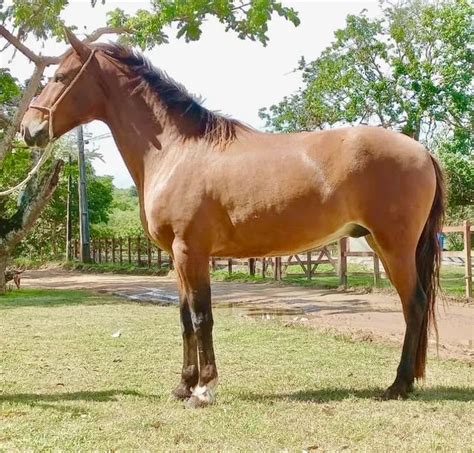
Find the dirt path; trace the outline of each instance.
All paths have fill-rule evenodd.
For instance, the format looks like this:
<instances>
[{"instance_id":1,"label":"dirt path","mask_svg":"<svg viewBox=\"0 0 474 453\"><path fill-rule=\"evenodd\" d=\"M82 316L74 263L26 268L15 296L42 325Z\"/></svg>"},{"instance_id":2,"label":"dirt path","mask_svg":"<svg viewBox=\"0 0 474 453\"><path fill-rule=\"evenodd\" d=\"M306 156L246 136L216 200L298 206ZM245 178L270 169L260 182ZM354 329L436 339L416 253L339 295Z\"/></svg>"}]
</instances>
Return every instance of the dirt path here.
<instances>
[{"instance_id":1,"label":"dirt path","mask_svg":"<svg viewBox=\"0 0 474 453\"><path fill-rule=\"evenodd\" d=\"M234 311L237 315L257 317L268 319L275 317L283 317L288 321L307 324L315 327L335 329L369 340L376 338L390 341L401 344L404 332L404 323L399 300L395 296L378 293L365 294L359 292L328 290L283 286L271 282L254 284L249 283L213 282L212 287L214 305L219 308L223 308ZM115 274L88 274L49 269L25 272L22 281L23 287L67 289L84 289L117 294L134 300L147 301L164 301L177 302L177 292L174 278L168 277L119 275ZM438 311L439 349L441 356L474 360L474 308L472 304L451 303L446 307L440 304ZM431 352L436 353L435 341L432 337L430 344Z\"/></svg>"}]
</instances>

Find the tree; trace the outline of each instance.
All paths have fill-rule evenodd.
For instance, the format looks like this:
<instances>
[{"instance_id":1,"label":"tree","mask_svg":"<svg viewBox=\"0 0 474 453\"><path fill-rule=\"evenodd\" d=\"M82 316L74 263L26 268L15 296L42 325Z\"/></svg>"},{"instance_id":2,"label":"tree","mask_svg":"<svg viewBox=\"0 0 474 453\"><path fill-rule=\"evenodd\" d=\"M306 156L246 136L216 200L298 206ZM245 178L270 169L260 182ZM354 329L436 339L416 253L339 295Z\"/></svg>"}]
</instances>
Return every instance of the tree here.
<instances>
[{"instance_id":1,"label":"tree","mask_svg":"<svg viewBox=\"0 0 474 453\"><path fill-rule=\"evenodd\" d=\"M168 41L169 26L176 25L178 38L182 37L187 40L196 40L200 37L204 20L210 16L214 16L224 25L225 29L235 31L241 39L257 40L266 45L267 39L268 23L274 12L296 25L299 23L296 12L274 0L255 0L248 2L236 0L161 0L151 2L149 9L141 9L134 15L127 15L123 10L118 8L109 13L106 26L95 31L85 38L87 42L93 42L105 33L121 34L126 42L138 45L144 50ZM0 140L0 166L5 166L7 157L14 148L15 138L22 118L38 88L45 68L58 63L62 56L40 56L24 44L31 35L44 44L51 39L64 40L64 25L75 28L73 24L65 24L60 14L68 4L67 0L13 0L10 6L4 7L0 0L0 34L7 42L2 51L11 46L28 57L34 65L34 71L19 100L15 112L10 112L3 100L1 105L2 133ZM59 182L59 173L63 164L58 158L50 168L37 175L26 185L18 202L16 212L6 217L6 212L0 212L0 293L5 291L4 271L8 257L20 239L24 237L38 217ZM3 68L0 79L0 85L11 83L6 72ZM97 0L91 0L91 7L95 6Z\"/></svg>"},{"instance_id":2,"label":"tree","mask_svg":"<svg viewBox=\"0 0 474 453\"><path fill-rule=\"evenodd\" d=\"M382 13L381 18L369 18L364 10L359 16L349 15L346 20L346 27L335 32L335 40L314 62L306 63L302 58L297 69L302 72L303 86L298 92L267 109L261 109L260 115L271 129L285 131L320 129L337 124L371 124L397 129L437 150L453 183L449 201L451 205L474 203L472 140L471 128L473 107L472 74L472 48L469 47L473 10L467 0L446 0L434 3L418 0L409 1L405 0L394 5L386 1L381 1Z\"/></svg>"},{"instance_id":3,"label":"tree","mask_svg":"<svg viewBox=\"0 0 474 453\"><path fill-rule=\"evenodd\" d=\"M26 238L18 245L15 255L27 254L30 258L49 259L57 259L61 256L64 256L66 239L66 203L68 192L68 176L72 175L71 200L71 221L73 228L73 236L78 236L79 211L78 188L78 171L77 162L72 162L72 165L66 164L58 185L50 201L33 227ZM86 171L88 186L88 196L89 216L92 230L96 224L107 223L111 214L114 189L111 176L97 176L89 160L86 166ZM77 155L75 149L73 154Z\"/></svg>"},{"instance_id":4,"label":"tree","mask_svg":"<svg viewBox=\"0 0 474 453\"><path fill-rule=\"evenodd\" d=\"M98 237L112 237L143 236L144 232L140 220L138 195L135 186L128 189L124 189L114 188L113 193L113 200L110 211L108 213L108 221L92 225L93 236Z\"/></svg>"}]
</instances>

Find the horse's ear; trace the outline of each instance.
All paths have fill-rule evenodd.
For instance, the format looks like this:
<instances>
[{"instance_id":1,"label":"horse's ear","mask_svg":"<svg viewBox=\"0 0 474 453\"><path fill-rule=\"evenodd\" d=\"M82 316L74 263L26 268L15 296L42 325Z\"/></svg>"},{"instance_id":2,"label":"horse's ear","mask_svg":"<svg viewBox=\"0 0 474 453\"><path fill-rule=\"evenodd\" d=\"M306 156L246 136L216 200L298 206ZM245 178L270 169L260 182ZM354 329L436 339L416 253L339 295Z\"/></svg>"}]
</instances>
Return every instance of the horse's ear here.
<instances>
[{"instance_id":1,"label":"horse's ear","mask_svg":"<svg viewBox=\"0 0 474 453\"><path fill-rule=\"evenodd\" d=\"M66 27L64 27L65 33L67 38L69 42L73 48L78 54L82 60L86 60L90 54L91 50L69 29Z\"/></svg>"}]
</instances>

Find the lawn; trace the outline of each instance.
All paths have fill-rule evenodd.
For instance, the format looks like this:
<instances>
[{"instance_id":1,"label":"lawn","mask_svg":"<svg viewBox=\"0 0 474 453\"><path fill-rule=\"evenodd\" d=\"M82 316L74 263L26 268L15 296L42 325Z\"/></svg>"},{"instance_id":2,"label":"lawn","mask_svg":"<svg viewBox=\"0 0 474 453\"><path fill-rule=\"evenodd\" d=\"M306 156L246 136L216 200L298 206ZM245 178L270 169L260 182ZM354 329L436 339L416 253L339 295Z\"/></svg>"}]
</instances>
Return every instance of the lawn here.
<instances>
[{"instance_id":1,"label":"lawn","mask_svg":"<svg viewBox=\"0 0 474 453\"><path fill-rule=\"evenodd\" d=\"M214 406L200 410L185 410L182 404L169 398L170 391L180 378L181 342L177 307L132 304L110 296L90 294L86 292L23 290L0 299L0 450L133 450L290 450L434 451L472 451L473 415L472 368L466 363L429 358L427 379L408 401L381 401L376 398L393 379L399 356L399 349L382 344L354 341L344 336L334 336L299 326L286 326L282 323L235 317L225 309L216 309L215 343L220 373L218 400ZM111 336L120 330L122 336Z\"/></svg>"}]
</instances>

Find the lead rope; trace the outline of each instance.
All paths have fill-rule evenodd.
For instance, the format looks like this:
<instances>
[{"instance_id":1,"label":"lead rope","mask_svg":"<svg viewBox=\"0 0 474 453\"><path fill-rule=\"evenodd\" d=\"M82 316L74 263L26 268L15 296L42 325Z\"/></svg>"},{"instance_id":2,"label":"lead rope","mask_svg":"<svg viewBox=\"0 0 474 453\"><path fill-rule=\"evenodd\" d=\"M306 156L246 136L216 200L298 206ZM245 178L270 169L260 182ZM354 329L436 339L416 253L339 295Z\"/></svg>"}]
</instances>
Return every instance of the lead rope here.
<instances>
[{"instance_id":1,"label":"lead rope","mask_svg":"<svg viewBox=\"0 0 474 453\"><path fill-rule=\"evenodd\" d=\"M68 86L64 90L50 108L48 107L30 104L29 108L34 108L48 113L49 119L48 136L49 134L49 142L44 151L41 157L33 169L28 174L26 178L14 187L0 192L0 198L7 196L20 189L28 183L41 167L48 159L52 153L54 141L53 124L53 115L60 102L70 90L75 83L86 69L93 57L96 49L92 49L90 54L78 73L76 75Z\"/></svg>"},{"instance_id":2,"label":"lead rope","mask_svg":"<svg viewBox=\"0 0 474 453\"><path fill-rule=\"evenodd\" d=\"M5 197L20 189L27 184L38 171L45 162L47 161L51 154L53 147L53 142L50 142L46 147L43 153L34 168L30 171L25 179L15 186L9 189L0 192L0 197Z\"/></svg>"}]
</instances>

